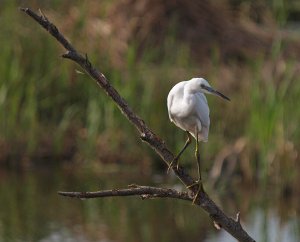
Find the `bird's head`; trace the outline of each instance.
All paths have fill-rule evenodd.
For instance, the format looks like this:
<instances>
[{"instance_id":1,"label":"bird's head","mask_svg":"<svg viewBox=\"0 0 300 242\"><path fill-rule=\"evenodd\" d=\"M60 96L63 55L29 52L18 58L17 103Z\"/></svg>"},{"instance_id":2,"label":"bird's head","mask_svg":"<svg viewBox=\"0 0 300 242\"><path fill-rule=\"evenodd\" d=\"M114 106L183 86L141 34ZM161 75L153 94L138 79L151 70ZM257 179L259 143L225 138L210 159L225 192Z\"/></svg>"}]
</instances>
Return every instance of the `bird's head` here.
<instances>
[{"instance_id":1,"label":"bird's head","mask_svg":"<svg viewBox=\"0 0 300 242\"><path fill-rule=\"evenodd\" d=\"M193 78L191 80L196 90L207 94L212 94L221 97L229 101L231 100L226 96L220 92L212 88L209 83L205 79L201 78Z\"/></svg>"}]
</instances>

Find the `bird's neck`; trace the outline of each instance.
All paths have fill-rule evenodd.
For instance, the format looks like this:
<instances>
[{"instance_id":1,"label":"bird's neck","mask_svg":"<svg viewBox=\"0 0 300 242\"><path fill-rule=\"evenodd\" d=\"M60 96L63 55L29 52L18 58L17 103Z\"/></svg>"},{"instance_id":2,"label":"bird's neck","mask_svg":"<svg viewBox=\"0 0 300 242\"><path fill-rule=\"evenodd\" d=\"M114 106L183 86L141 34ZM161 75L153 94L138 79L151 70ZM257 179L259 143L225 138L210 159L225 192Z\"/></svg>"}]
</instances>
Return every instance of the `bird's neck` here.
<instances>
[{"instance_id":1,"label":"bird's neck","mask_svg":"<svg viewBox=\"0 0 300 242\"><path fill-rule=\"evenodd\" d=\"M187 95L198 93L202 93L201 89L200 91L198 87L199 86L197 86L193 83L187 83L184 90L184 94Z\"/></svg>"}]
</instances>

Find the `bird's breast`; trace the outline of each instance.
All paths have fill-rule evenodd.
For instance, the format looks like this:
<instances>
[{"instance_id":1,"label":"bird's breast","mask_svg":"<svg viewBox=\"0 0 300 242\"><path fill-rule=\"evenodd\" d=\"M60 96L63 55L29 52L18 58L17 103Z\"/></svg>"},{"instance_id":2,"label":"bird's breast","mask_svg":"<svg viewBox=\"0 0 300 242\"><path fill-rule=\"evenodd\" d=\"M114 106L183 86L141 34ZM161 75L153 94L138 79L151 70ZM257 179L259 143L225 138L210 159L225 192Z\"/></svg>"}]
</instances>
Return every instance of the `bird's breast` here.
<instances>
[{"instance_id":1,"label":"bird's breast","mask_svg":"<svg viewBox=\"0 0 300 242\"><path fill-rule=\"evenodd\" d=\"M173 102L173 103L172 107L170 111L173 117L180 118L185 118L191 116L191 115L193 111L193 107L194 105L192 101L191 100L177 99L176 101L176 98Z\"/></svg>"}]
</instances>

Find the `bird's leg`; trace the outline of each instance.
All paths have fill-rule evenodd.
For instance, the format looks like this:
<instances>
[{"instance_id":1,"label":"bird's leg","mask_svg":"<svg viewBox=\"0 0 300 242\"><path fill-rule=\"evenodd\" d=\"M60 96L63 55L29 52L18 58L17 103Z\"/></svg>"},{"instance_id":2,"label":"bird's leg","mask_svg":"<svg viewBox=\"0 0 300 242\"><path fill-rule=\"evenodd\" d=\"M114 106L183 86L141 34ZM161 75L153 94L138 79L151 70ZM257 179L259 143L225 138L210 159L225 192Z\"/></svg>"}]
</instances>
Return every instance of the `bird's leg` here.
<instances>
[{"instance_id":1,"label":"bird's leg","mask_svg":"<svg viewBox=\"0 0 300 242\"><path fill-rule=\"evenodd\" d=\"M168 174L169 172L169 171L174 165L175 164L178 170L178 161L180 157L185 150L191 142L191 135L187 130L186 132L188 137L183 148L178 154L176 157L175 155L175 157L169 165L167 171Z\"/></svg>"},{"instance_id":2,"label":"bird's leg","mask_svg":"<svg viewBox=\"0 0 300 242\"><path fill-rule=\"evenodd\" d=\"M198 180L194 183L186 187L189 188L190 188L194 186L198 185L198 190L196 194L193 199L193 204L194 204L201 190L202 191L203 191L203 187L201 175L200 157L199 147L198 130L197 128L196 133L196 143L195 154L197 162L198 174Z\"/></svg>"}]
</instances>

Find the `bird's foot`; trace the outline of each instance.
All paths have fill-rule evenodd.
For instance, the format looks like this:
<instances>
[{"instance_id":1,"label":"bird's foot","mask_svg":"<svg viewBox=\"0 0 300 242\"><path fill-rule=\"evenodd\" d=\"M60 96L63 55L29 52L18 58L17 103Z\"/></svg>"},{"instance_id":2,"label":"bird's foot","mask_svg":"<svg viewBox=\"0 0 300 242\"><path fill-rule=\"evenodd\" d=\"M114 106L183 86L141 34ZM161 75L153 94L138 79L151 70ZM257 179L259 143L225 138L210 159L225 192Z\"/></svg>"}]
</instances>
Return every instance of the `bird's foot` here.
<instances>
[{"instance_id":1,"label":"bird's foot","mask_svg":"<svg viewBox=\"0 0 300 242\"><path fill-rule=\"evenodd\" d=\"M196 201L198 197L200 192L204 191L202 182L200 179L196 181L190 185L187 186L188 189L195 186L198 186L198 189L195 195L194 196L192 203L193 204L195 204L195 200Z\"/></svg>"},{"instance_id":2,"label":"bird's foot","mask_svg":"<svg viewBox=\"0 0 300 242\"><path fill-rule=\"evenodd\" d=\"M175 157L169 165L168 164L167 175L169 173L171 168L176 167L177 170L179 166L178 163L178 158Z\"/></svg>"}]
</instances>

